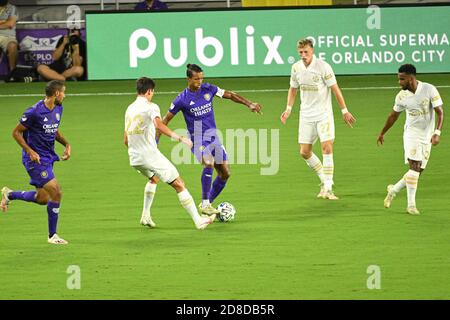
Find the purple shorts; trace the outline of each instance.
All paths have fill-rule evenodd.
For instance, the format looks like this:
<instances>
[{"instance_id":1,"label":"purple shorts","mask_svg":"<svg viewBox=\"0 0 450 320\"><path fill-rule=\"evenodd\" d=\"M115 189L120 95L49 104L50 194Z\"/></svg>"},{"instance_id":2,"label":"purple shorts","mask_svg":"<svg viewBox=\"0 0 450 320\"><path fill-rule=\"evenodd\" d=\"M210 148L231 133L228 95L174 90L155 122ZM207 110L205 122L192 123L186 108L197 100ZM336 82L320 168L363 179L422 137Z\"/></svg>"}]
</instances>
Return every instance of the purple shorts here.
<instances>
[{"instance_id":1,"label":"purple shorts","mask_svg":"<svg viewBox=\"0 0 450 320\"><path fill-rule=\"evenodd\" d=\"M214 162L217 164L222 164L223 162L228 160L227 152L226 151L223 145L219 142L217 142L203 141L199 148L195 144L194 147L190 150L192 151L199 162L202 163L202 158L203 156L207 156L209 155L214 157Z\"/></svg>"},{"instance_id":2,"label":"purple shorts","mask_svg":"<svg viewBox=\"0 0 450 320\"><path fill-rule=\"evenodd\" d=\"M53 170L53 164L39 164L34 162L24 163L24 165L30 178L31 178L29 183L37 188L41 188L50 181L55 178Z\"/></svg>"}]
</instances>

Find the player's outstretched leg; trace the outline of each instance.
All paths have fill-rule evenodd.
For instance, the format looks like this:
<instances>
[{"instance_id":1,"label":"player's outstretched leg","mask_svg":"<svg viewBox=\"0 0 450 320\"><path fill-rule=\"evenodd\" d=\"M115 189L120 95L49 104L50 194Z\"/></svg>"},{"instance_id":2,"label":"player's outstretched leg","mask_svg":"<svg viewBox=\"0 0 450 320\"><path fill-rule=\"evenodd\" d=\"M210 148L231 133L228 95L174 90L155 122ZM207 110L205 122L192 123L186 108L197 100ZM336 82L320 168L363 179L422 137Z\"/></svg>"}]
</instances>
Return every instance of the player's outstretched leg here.
<instances>
[{"instance_id":1,"label":"player's outstretched leg","mask_svg":"<svg viewBox=\"0 0 450 320\"><path fill-rule=\"evenodd\" d=\"M191 217L197 229L202 230L206 228L209 224L213 223L216 216L215 214L207 217L201 217L198 212L194 202L194 200L188 190L185 188L184 183L180 177L176 179L170 184L176 190L180 202L183 207L188 213Z\"/></svg>"},{"instance_id":2,"label":"player's outstretched leg","mask_svg":"<svg viewBox=\"0 0 450 320\"><path fill-rule=\"evenodd\" d=\"M152 180L148 182L147 181L144 192L144 200L143 209L141 217L140 224L146 226L153 228L157 226L156 225L153 221L151 215L151 207L156 191L157 183L156 185L156 180Z\"/></svg>"},{"instance_id":3,"label":"player's outstretched leg","mask_svg":"<svg viewBox=\"0 0 450 320\"><path fill-rule=\"evenodd\" d=\"M5 186L5 187L2 188L1 193L2 191L1 210L5 213L8 209L9 204L14 200L19 200L28 202L32 202L37 203L36 198L37 192L35 191L14 191L9 188Z\"/></svg>"}]
</instances>

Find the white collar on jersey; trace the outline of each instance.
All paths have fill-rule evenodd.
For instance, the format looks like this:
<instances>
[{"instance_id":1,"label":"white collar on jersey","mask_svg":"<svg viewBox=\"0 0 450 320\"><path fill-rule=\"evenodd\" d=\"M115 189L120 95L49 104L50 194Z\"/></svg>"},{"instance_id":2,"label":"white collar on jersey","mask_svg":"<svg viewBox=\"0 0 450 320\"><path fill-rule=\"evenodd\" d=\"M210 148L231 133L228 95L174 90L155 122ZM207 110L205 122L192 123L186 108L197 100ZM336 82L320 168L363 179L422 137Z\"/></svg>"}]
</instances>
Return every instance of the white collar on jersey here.
<instances>
[{"instance_id":1,"label":"white collar on jersey","mask_svg":"<svg viewBox=\"0 0 450 320\"><path fill-rule=\"evenodd\" d=\"M310 68L315 64L317 59L315 55L315 53L312 58L311 63L310 62L309 66L305 66L304 62L302 61L304 60L299 60L303 63L300 64L302 65L304 69Z\"/></svg>"}]
</instances>

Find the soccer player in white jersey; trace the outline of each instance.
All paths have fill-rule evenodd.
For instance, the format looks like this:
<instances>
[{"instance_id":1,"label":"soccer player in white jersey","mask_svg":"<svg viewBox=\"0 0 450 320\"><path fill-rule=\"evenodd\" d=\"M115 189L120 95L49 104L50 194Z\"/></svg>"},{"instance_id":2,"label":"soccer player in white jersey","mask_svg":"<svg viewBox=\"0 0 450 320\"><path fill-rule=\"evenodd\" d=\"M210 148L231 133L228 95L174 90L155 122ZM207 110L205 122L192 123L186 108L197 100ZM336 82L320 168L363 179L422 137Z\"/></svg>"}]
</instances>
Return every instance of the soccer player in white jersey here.
<instances>
[{"instance_id":1,"label":"soccer player in white jersey","mask_svg":"<svg viewBox=\"0 0 450 320\"><path fill-rule=\"evenodd\" d=\"M396 194L406 187L408 200L407 213L414 215L421 214L417 208L415 199L419 177L421 173L426 167L429 160L432 145L435 146L440 143L440 136L444 118L443 103L438 91L434 86L428 83L423 82L416 80L416 68L410 64L405 64L400 67L398 71L398 80L402 90L397 94L393 109L390 113L385 124L378 137L377 142L379 145L384 143L384 136L397 120L402 111L406 111L406 120L403 137L405 158L405 163L409 165L409 169L403 177L394 185L389 185L387 188L388 193L384 201L384 207L389 208ZM435 130L435 113L438 115L437 126Z\"/></svg>"},{"instance_id":2,"label":"soccer player in white jersey","mask_svg":"<svg viewBox=\"0 0 450 320\"><path fill-rule=\"evenodd\" d=\"M297 49L301 59L293 65L291 71L290 86L287 97L287 106L281 117L281 122L285 124L291 113L299 88L301 101L300 110L299 135L300 153L308 165L319 176L321 183L321 189L317 197L332 200L338 200L332 189L333 185L334 164L333 159L333 144L335 136L334 121L331 99L331 90L334 94L343 115L343 119L350 128L356 120L347 109L344 98L338 85L333 71L330 65L324 61L317 58L314 54L313 42L307 38L297 42ZM323 164L313 152L313 144L320 138L323 160Z\"/></svg>"},{"instance_id":3,"label":"soccer player in white jersey","mask_svg":"<svg viewBox=\"0 0 450 320\"><path fill-rule=\"evenodd\" d=\"M155 84L153 80L146 77L142 77L137 80L137 98L132 104L128 106L125 116L125 125L124 142L127 147L131 166L150 180L145 186L144 199L144 206L141 219L141 224L147 226L152 227L156 226L152 219L150 212L150 208L153 201L156 190L157 182L161 180L167 183L175 189L181 204L189 214L194 222L197 229L204 229L215 220L215 215L208 217L201 217L198 212L193 199L189 192L185 187L184 183L174 165L158 150L155 139L156 128L163 134L192 147L192 141L185 137L179 136L162 123L159 106L151 101L154 93Z\"/></svg>"}]
</instances>

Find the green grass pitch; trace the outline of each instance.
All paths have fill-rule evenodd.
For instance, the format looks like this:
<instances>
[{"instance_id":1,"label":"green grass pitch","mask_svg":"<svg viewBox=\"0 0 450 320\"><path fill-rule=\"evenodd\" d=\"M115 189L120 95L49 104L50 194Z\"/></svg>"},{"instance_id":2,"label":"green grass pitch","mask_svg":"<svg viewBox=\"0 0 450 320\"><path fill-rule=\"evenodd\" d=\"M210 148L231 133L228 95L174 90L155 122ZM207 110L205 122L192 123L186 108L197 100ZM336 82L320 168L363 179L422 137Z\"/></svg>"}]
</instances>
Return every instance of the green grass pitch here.
<instances>
[{"instance_id":1,"label":"green grass pitch","mask_svg":"<svg viewBox=\"0 0 450 320\"><path fill-rule=\"evenodd\" d=\"M345 126L333 96L336 128L335 159L335 192L341 199L335 202L316 199L318 180L300 157L297 143L298 107L284 127L278 118L285 106L289 77L263 78L206 79L218 86L235 91L263 105L264 116L253 115L244 107L227 100L215 99L215 116L219 128L268 129L279 130L279 169L277 175L260 175L262 164L233 164L231 180L216 202L229 201L237 208L236 220L231 223L215 223L203 231L198 231L180 205L173 189L161 183L158 187L152 213L158 228L151 230L139 225L145 179L130 168L123 140L124 111L135 95L93 95L99 93L134 92L134 81L68 83L61 130L72 145L71 161L55 163L55 172L64 192L58 233L71 242L68 246L47 245L47 216L45 207L17 201L11 205L9 212L0 216L0 299L450 299L450 215L448 162L450 151L446 122L440 145L433 148L429 164L419 181L417 204L423 215L413 216L405 214L406 196L405 190L395 199L390 210L384 209L383 202L387 185L397 181L408 169L403 163L402 137L405 114L388 133L383 147L377 147L376 139L393 104L397 84L396 75L378 76L339 76L338 80L349 108L358 120L353 130ZM10 134L25 109L35 103L40 97L23 95L43 92L44 83L28 84L4 84L0 86L0 184L19 190L29 190L28 177L21 163L21 151ZM154 100L165 114L175 93L185 88L185 79L158 81ZM201 165L196 164L176 165L197 204L201 197L200 182ZM418 79L438 86L446 108L450 102L450 74L419 75ZM66 285L70 265L80 266L81 290L69 290ZM379 266L381 271L381 289L368 290L369 265ZM175 143L163 137L160 147L167 156ZM181 113L171 123L171 128L185 128ZM72 96L73 92L93 94ZM321 155L318 143L314 150Z\"/></svg>"}]
</instances>

